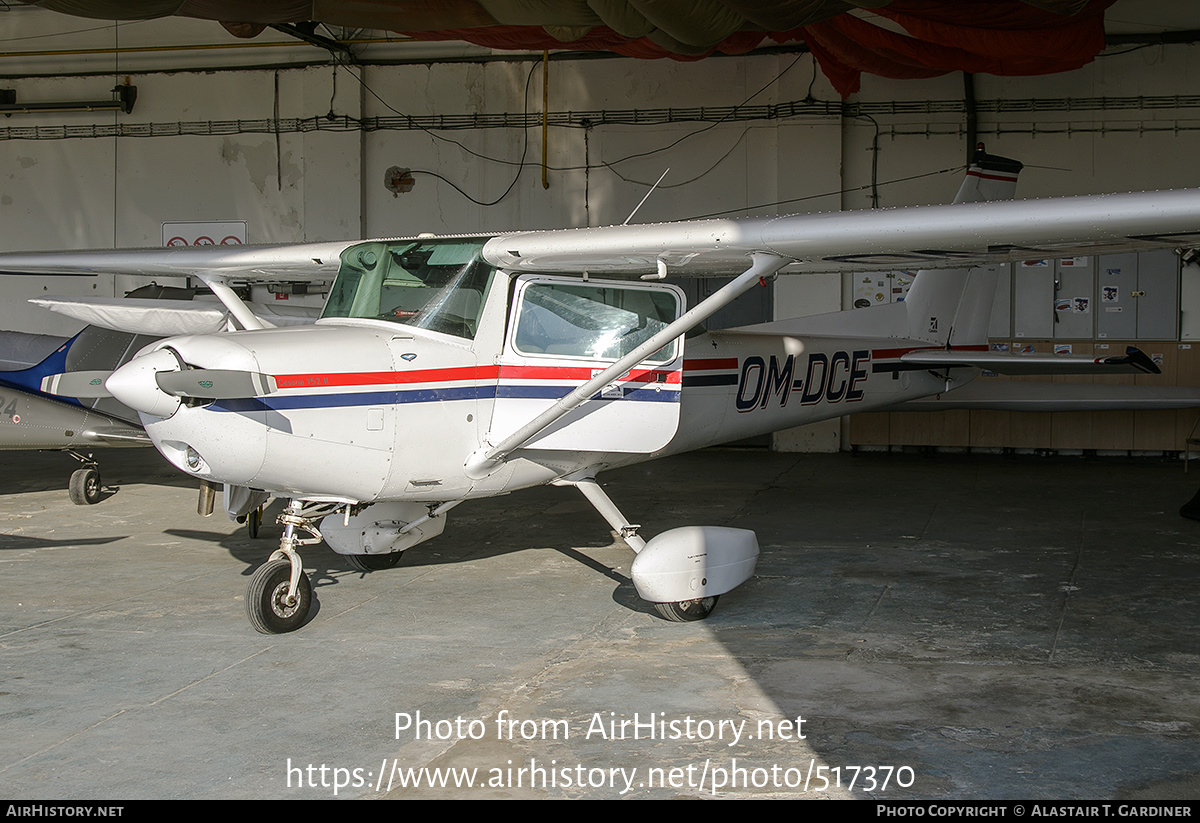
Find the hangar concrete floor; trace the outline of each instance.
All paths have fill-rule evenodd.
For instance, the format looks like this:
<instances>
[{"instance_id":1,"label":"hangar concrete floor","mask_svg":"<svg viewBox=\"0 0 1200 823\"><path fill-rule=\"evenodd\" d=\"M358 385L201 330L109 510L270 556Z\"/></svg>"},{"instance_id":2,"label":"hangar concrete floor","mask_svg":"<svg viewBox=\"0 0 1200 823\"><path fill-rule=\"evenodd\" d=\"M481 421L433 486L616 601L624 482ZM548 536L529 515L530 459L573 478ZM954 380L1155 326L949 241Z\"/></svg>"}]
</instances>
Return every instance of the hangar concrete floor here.
<instances>
[{"instance_id":1,"label":"hangar concrete floor","mask_svg":"<svg viewBox=\"0 0 1200 823\"><path fill-rule=\"evenodd\" d=\"M789 455L718 449L610 473L607 491L648 534L692 522L755 528L763 551L756 577L730 595L703 624L665 623L637 599L627 575L631 557L576 491L549 487L455 509L443 537L410 551L397 569L362 576L323 546L305 552L319 607L309 624L291 636L260 636L246 623L242 598L248 575L275 546L224 520L196 516L193 485L148 451L105 453L105 481L121 489L96 507L73 507L62 489L73 463L58 454L0 454L0 795L15 799L211 798L599 797L1194 798L1200 795L1200 524L1176 516L1200 477L1156 461L893 455Z\"/></svg>"}]
</instances>

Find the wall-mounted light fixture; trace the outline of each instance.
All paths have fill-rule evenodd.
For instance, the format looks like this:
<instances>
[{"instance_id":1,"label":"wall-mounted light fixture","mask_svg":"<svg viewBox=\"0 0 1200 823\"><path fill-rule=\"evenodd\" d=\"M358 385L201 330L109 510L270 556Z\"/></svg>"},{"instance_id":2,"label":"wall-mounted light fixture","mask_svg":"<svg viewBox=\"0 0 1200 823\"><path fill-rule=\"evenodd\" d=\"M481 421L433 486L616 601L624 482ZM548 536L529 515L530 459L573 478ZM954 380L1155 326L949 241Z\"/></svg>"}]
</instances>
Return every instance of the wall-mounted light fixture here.
<instances>
[{"instance_id":1,"label":"wall-mounted light fixture","mask_svg":"<svg viewBox=\"0 0 1200 823\"><path fill-rule=\"evenodd\" d=\"M113 99L105 101L87 101L16 103L16 89L0 89L0 113L10 116L15 113L98 111L118 111L128 114L132 112L137 96L137 86L124 84L116 86L112 91Z\"/></svg>"}]
</instances>

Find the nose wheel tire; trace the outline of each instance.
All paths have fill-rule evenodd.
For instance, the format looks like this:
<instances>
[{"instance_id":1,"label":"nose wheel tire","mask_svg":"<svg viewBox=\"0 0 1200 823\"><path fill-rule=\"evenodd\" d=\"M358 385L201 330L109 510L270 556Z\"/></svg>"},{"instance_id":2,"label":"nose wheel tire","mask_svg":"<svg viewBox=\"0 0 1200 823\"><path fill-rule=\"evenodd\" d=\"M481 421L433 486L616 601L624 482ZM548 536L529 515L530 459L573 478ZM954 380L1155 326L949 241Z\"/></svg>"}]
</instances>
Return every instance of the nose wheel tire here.
<instances>
[{"instance_id":1,"label":"nose wheel tire","mask_svg":"<svg viewBox=\"0 0 1200 823\"><path fill-rule=\"evenodd\" d=\"M68 491L70 500L77 505L91 505L100 501L102 493L102 485L98 469L92 466L75 470L70 478Z\"/></svg>"},{"instance_id":2,"label":"nose wheel tire","mask_svg":"<svg viewBox=\"0 0 1200 823\"><path fill-rule=\"evenodd\" d=\"M350 566L356 570L362 572L380 571L395 567L399 562L403 553L402 551L387 554L369 555L343 555Z\"/></svg>"},{"instance_id":3,"label":"nose wheel tire","mask_svg":"<svg viewBox=\"0 0 1200 823\"><path fill-rule=\"evenodd\" d=\"M269 561L257 569L251 577L246 594L247 615L251 624L258 632L266 634L279 634L294 631L302 625L308 614L312 599L311 585L307 575L301 572L295 599L291 602L287 601L291 572L291 562L286 559L275 559Z\"/></svg>"},{"instance_id":4,"label":"nose wheel tire","mask_svg":"<svg viewBox=\"0 0 1200 823\"><path fill-rule=\"evenodd\" d=\"M689 622L701 620L709 616L716 606L719 595L697 599L677 602L654 603L655 610L666 620L674 622Z\"/></svg>"}]
</instances>

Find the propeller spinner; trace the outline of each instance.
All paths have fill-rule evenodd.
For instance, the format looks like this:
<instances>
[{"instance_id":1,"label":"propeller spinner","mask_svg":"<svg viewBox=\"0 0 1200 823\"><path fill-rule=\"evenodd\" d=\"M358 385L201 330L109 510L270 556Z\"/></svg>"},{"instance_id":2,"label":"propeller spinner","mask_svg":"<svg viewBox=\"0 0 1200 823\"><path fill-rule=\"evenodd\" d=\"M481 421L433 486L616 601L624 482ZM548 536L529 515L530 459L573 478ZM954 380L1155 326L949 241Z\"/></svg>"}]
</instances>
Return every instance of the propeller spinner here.
<instances>
[{"instance_id":1,"label":"propeller spinner","mask_svg":"<svg viewBox=\"0 0 1200 823\"><path fill-rule=\"evenodd\" d=\"M274 376L247 371L191 368L171 349L165 347L137 357L114 371L81 371L50 375L42 379L42 391L59 396L81 398L112 397L138 412L160 418L170 417L178 408L182 398L205 400L250 398L266 396L278 391Z\"/></svg>"}]
</instances>

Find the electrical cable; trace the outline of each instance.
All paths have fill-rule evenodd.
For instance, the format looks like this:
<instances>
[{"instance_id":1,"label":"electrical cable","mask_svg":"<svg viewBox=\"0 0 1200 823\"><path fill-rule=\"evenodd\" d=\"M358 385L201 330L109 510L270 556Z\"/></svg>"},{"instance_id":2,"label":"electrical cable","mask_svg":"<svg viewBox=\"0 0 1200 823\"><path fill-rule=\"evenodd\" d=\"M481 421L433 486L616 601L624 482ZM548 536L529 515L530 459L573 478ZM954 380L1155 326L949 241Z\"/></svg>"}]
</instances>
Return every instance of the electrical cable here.
<instances>
[{"instance_id":1,"label":"electrical cable","mask_svg":"<svg viewBox=\"0 0 1200 823\"><path fill-rule=\"evenodd\" d=\"M628 160L650 156L673 148L685 140L713 129L730 119L744 106L768 88L776 83L799 62L804 55L798 55L789 65L718 120L704 127L684 135L665 146L643 152L635 153L613 161L606 161L593 165L585 158L584 166L546 166L550 171L573 171L582 170L586 173L592 168L605 168L624 181L636 185L650 185L627 177L616 170L615 166ZM460 142L437 134L435 130L413 123L434 139L450 143L471 155L486 161L503 165L516 165L518 170L509 186L499 198L491 201L483 201L471 195L458 185L440 173L427 170L411 170L411 174L423 174L442 181L475 204L486 207L498 204L513 190L525 166L534 164L526 163L529 144L528 126L524 126L524 143L521 159L516 162L486 155L469 148ZM746 129L728 150L715 163L702 173L684 182L672 184L664 188L677 188L704 177L724 161L745 138L750 129ZM377 94L359 74L347 68L352 77L360 84L365 91L393 113L405 117L409 116L397 109ZM528 115L528 100L529 88L536 63L527 76L523 100L523 124ZM814 62L814 81L816 67Z\"/></svg>"},{"instance_id":2,"label":"electrical cable","mask_svg":"<svg viewBox=\"0 0 1200 823\"><path fill-rule=\"evenodd\" d=\"M606 162L601 164L610 168L614 165L629 160L652 155L673 148L685 140L696 135L701 134L715 128L730 118L740 109L780 79L804 56L800 55L790 64L765 85L760 88L732 109L725 116L709 125L695 131L682 136L669 144L660 148L629 155L618 160Z\"/></svg>"},{"instance_id":3,"label":"electrical cable","mask_svg":"<svg viewBox=\"0 0 1200 823\"><path fill-rule=\"evenodd\" d=\"M111 23L106 25L51 33L10 37L0 37L0 43L6 43L49 38L58 38L71 35L103 31L111 29ZM134 20L130 21L120 21L127 26L142 22L150 22L146 20ZM3 3L3 8L0 8L0 13L12 10L8 3Z\"/></svg>"},{"instance_id":4,"label":"electrical cable","mask_svg":"<svg viewBox=\"0 0 1200 823\"><path fill-rule=\"evenodd\" d=\"M426 170L412 169L409 174L421 174L434 177L448 184L464 197L477 205L488 207L496 205L502 201L514 188L526 166L525 160L529 146L529 128L524 128L523 132L524 138L521 160L517 165L517 171L512 181L502 194L494 200L485 202L470 195L459 186L439 173ZM528 102L529 90L533 75L539 64L532 65L526 81L523 98L524 114L528 115Z\"/></svg>"},{"instance_id":5,"label":"electrical cable","mask_svg":"<svg viewBox=\"0 0 1200 823\"><path fill-rule=\"evenodd\" d=\"M950 174L961 174L966 167L964 164L943 169L886 181L880 183L873 181L869 184L839 190L776 201L721 211L678 218L682 220L693 220L706 219L759 209L770 208L781 205L832 196L838 196L870 189L875 190L879 187L934 176Z\"/></svg>"},{"instance_id":6,"label":"electrical cable","mask_svg":"<svg viewBox=\"0 0 1200 823\"><path fill-rule=\"evenodd\" d=\"M1107 57L1119 56L1137 51L1153 45L1164 45L1160 43L1145 43L1117 52L1103 51L1095 55L1096 59Z\"/></svg>"},{"instance_id":7,"label":"electrical cable","mask_svg":"<svg viewBox=\"0 0 1200 823\"><path fill-rule=\"evenodd\" d=\"M686 180L668 185L659 183L658 188L665 189L679 188L694 182L706 176L714 170L730 156L733 152L746 138L750 129L746 128L742 132L726 152L704 171ZM633 179L625 176L610 167L608 170L624 182L636 185L650 186L654 184Z\"/></svg>"},{"instance_id":8,"label":"electrical cable","mask_svg":"<svg viewBox=\"0 0 1200 823\"><path fill-rule=\"evenodd\" d=\"M669 150L690 137L709 131L733 117L739 110L784 76L805 55L799 55L773 78L730 110L720 119L702 128L684 135L664 146L643 152L636 153L611 161L603 161L589 166L589 168L610 168L617 164ZM518 165L524 161L514 161L489 156L471 149L460 142L436 133L436 131L410 120L416 128L427 133L434 139L450 143L457 146L465 152L480 159L490 162L507 165ZM411 117L393 106L377 94L358 74L348 69L351 76L361 84L364 90L390 111L402 117ZM571 166L547 166L549 171L574 171L583 170L585 166L573 165ZM587 128L583 126L559 126L567 128Z\"/></svg>"},{"instance_id":9,"label":"electrical cable","mask_svg":"<svg viewBox=\"0 0 1200 823\"><path fill-rule=\"evenodd\" d=\"M871 190L871 196L872 208L879 208L878 182L877 184L879 145L880 129L878 121L869 114L861 113L853 116L857 119L865 119L870 120L874 127L874 133L871 150L872 151Z\"/></svg>"}]
</instances>

